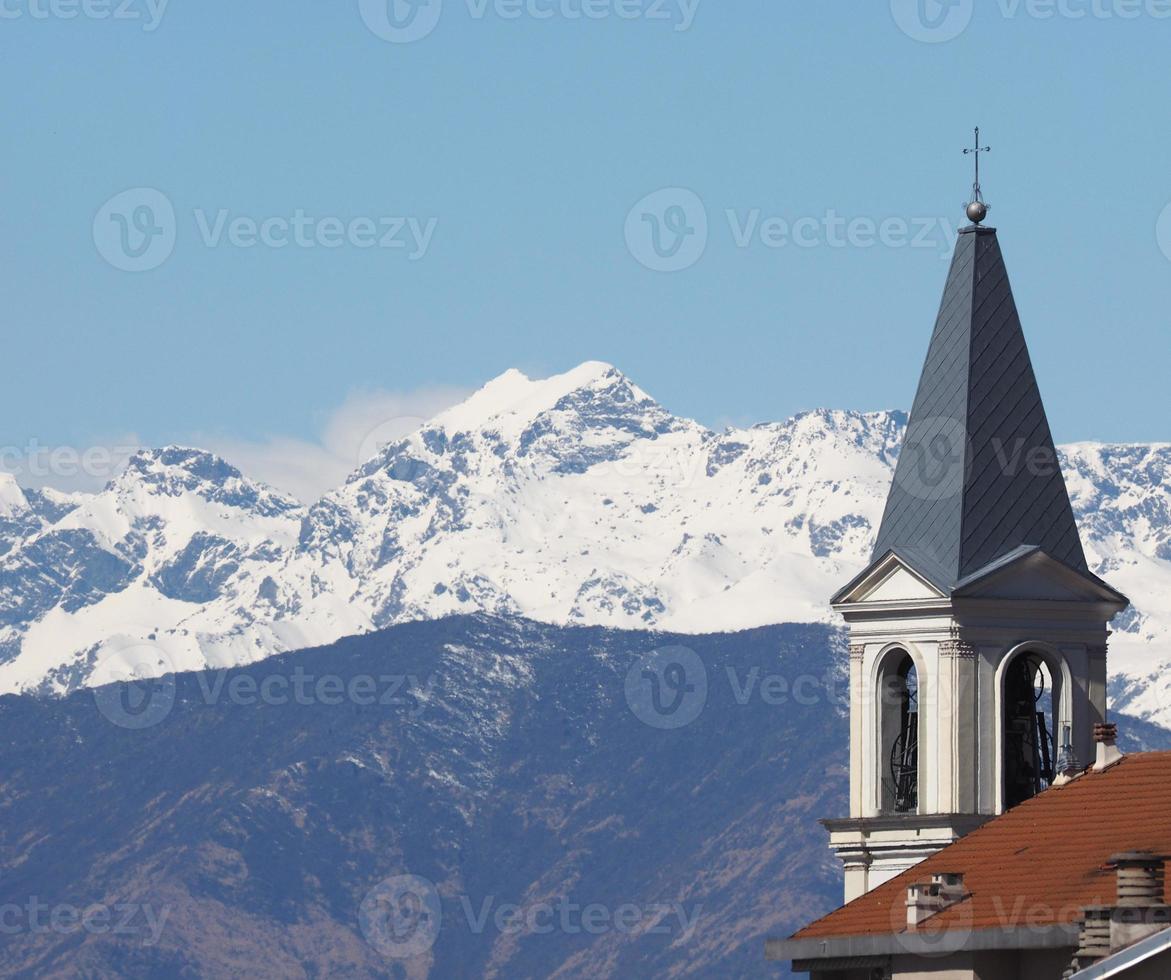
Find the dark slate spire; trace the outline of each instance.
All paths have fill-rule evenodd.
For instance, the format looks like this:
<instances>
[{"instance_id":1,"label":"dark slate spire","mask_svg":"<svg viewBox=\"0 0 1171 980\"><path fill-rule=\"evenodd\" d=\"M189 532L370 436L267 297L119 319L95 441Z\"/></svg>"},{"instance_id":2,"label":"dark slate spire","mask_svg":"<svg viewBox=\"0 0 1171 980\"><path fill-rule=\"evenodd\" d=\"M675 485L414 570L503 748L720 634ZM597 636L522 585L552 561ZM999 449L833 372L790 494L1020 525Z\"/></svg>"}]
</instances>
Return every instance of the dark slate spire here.
<instances>
[{"instance_id":1,"label":"dark slate spire","mask_svg":"<svg viewBox=\"0 0 1171 980\"><path fill-rule=\"evenodd\" d=\"M959 235L930 347L874 553L875 561L893 550L946 593L959 582L1022 547L1033 546L1085 575L1089 572L994 228L970 227Z\"/></svg>"}]
</instances>

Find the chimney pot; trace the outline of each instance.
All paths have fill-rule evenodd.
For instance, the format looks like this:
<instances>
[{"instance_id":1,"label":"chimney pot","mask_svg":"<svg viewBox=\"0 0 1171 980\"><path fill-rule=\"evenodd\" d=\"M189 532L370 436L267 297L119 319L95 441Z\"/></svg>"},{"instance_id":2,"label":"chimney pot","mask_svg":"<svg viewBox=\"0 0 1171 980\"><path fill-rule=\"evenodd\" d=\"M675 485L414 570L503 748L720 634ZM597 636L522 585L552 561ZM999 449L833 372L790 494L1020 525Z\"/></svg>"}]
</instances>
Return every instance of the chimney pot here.
<instances>
[{"instance_id":1,"label":"chimney pot","mask_svg":"<svg viewBox=\"0 0 1171 980\"><path fill-rule=\"evenodd\" d=\"M1090 906L1083 909L1083 918L1080 925L1078 949L1075 954L1074 963L1078 971L1111 954L1111 922L1112 908L1103 906Z\"/></svg>"},{"instance_id":2,"label":"chimney pot","mask_svg":"<svg viewBox=\"0 0 1171 980\"><path fill-rule=\"evenodd\" d=\"M929 882L917 882L908 886L906 903L907 911L907 926L913 929L927 919L941 911L964 900L967 896L963 884L963 874L954 872L933 873Z\"/></svg>"},{"instance_id":3,"label":"chimney pot","mask_svg":"<svg viewBox=\"0 0 1171 980\"><path fill-rule=\"evenodd\" d=\"M1125 755L1116 747L1117 733L1117 725L1113 723L1097 723L1094 727L1094 737L1096 744L1096 758L1093 768L1095 772L1100 772L1120 761Z\"/></svg>"},{"instance_id":4,"label":"chimney pot","mask_svg":"<svg viewBox=\"0 0 1171 980\"><path fill-rule=\"evenodd\" d=\"M1164 899L1164 866L1168 856L1145 852L1124 852L1112 856L1108 861L1115 867L1117 887L1117 901L1119 907L1144 908L1162 904Z\"/></svg>"},{"instance_id":5,"label":"chimney pot","mask_svg":"<svg viewBox=\"0 0 1171 980\"><path fill-rule=\"evenodd\" d=\"M1108 744L1112 745L1116 742L1118 730L1116 723L1096 723L1094 727L1094 736L1095 742Z\"/></svg>"}]
</instances>

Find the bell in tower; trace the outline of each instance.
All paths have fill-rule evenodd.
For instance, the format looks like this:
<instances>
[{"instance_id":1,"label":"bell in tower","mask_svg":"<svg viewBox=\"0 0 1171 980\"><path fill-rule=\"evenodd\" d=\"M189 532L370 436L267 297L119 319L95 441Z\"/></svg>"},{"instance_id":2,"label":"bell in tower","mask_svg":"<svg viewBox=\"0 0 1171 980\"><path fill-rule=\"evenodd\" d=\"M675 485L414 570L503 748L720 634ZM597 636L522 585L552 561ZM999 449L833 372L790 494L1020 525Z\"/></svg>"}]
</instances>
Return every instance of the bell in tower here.
<instances>
[{"instance_id":1,"label":"bell in tower","mask_svg":"<svg viewBox=\"0 0 1171 980\"><path fill-rule=\"evenodd\" d=\"M1105 720L1107 624L1129 601L1091 572L1088 567L1016 307L996 231L981 224L988 214L977 183L967 213L973 223L960 232L871 563L832 600L850 629L850 817L826 821L832 848L846 864L846 901L897 875L996 815L1044 791L1074 758L1091 759L1094 725Z\"/></svg>"}]
</instances>

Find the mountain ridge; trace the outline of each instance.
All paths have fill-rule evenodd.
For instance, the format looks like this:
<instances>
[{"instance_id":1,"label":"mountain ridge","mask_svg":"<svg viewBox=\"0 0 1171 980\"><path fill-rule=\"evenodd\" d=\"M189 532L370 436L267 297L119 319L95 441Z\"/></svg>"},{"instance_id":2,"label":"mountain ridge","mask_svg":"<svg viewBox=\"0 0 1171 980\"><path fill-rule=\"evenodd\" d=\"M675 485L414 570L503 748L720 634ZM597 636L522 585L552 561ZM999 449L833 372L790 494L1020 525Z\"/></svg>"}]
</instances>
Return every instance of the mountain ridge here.
<instances>
[{"instance_id":1,"label":"mountain ridge","mask_svg":"<svg viewBox=\"0 0 1171 980\"><path fill-rule=\"evenodd\" d=\"M816 820L845 806L846 721L843 707L825 696L779 705L750 683L756 672L796 679L836 677L843 692L838 638L825 626L786 626L702 637L544 624L481 614L408 624L214 674L187 674L151 687L164 709L121 725L122 684L52 699L0 696L0 905L26 907L32 894L47 906L141 910L125 932L14 929L0 946L0 971L6 976L351 976L374 977L775 976L763 957L763 939L835 906L840 876ZM688 649L708 689L684 726L667 728L636 712L627 686L655 645ZM418 948L400 950L362 915L383 884L409 875L437 898L436 928ZM266 682L298 675L354 691L356 681L415 676L393 701L326 697L319 685L305 698L263 696ZM536 927L511 928L496 912L513 906L542 916ZM603 909L607 922L585 929L581 909ZM635 911L635 928L616 926L620 909Z\"/></svg>"},{"instance_id":2,"label":"mountain ridge","mask_svg":"<svg viewBox=\"0 0 1171 980\"><path fill-rule=\"evenodd\" d=\"M568 373L537 381L511 370L357 466L344 483L307 506L254 480L210 452L175 446L141 452L98 494L61 501L62 513L10 505L16 517L0 518L0 690L54 694L139 674L236 665L400 623L479 611L555 623L715 633L781 622L832 622L827 598L867 562L907 421L904 412L809 411L786 421L718 432L672 414L610 364L589 361ZM1077 444L1062 449L1067 480L1093 567L1137 602L1117 623L1114 698L1146 718L1171 721L1171 696L1159 666L1170 651L1171 579L1171 446Z\"/></svg>"},{"instance_id":3,"label":"mountain ridge","mask_svg":"<svg viewBox=\"0 0 1171 980\"><path fill-rule=\"evenodd\" d=\"M778 976L763 955L764 938L788 933L839 904L842 872L816 819L843 815L848 807L848 707L845 635L822 624L774 626L707 636L549 624L480 614L407 624L227 670L86 690L51 699L0 695L0 905L9 908L0 971L12 977L118 976L623 977ZM404 876L434 900L435 918L418 946L399 946L367 908ZM32 894L43 908L134 910L125 930L35 930L25 914ZM644 700L646 670L679 665L694 689L677 708ZM1123 751L1166 749L1171 731L1118 715ZM546 917L515 930L496 912L511 906ZM605 914L596 929L582 928L580 914L589 905ZM619 909L634 910L636 928L617 926Z\"/></svg>"}]
</instances>

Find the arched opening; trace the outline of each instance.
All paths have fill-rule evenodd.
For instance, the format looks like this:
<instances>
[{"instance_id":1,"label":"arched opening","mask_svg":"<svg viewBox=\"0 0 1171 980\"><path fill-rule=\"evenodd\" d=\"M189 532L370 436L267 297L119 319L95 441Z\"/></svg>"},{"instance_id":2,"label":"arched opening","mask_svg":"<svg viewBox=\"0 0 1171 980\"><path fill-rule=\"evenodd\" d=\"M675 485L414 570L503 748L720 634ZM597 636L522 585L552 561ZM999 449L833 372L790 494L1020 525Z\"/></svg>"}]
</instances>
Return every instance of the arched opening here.
<instances>
[{"instance_id":1,"label":"arched opening","mask_svg":"<svg viewBox=\"0 0 1171 980\"><path fill-rule=\"evenodd\" d=\"M919 680L917 670L910 654L903 650L893 650L887 656L879 679L880 703L880 750L879 754L881 797L880 809L885 813L914 813L918 811L919 782Z\"/></svg>"},{"instance_id":2,"label":"arched opening","mask_svg":"<svg viewBox=\"0 0 1171 980\"><path fill-rule=\"evenodd\" d=\"M1059 676L1040 653L1026 651L1017 655L1007 664L1003 679L1003 730L1002 734L1004 809L1010 809L1035 796L1051 784L1055 776L1056 738L1058 722L1056 712L1060 705Z\"/></svg>"}]
</instances>

